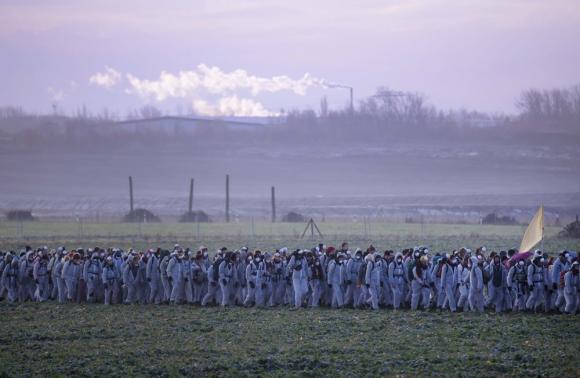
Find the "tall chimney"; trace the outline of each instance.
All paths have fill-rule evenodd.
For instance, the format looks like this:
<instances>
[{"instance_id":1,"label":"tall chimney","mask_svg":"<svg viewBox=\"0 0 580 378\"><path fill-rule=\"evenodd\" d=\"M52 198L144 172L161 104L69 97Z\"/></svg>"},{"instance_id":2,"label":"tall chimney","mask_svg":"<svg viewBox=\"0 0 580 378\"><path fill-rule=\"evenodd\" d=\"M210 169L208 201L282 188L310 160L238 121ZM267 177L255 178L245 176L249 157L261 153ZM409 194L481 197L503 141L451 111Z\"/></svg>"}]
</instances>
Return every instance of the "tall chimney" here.
<instances>
[{"instance_id":1,"label":"tall chimney","mask_svg":"<svg viewBox=\"0 0 580 378\"><path fill-rule=\"evenodd\" d=\"M351 87L349 88L350 96L350 113L353 114L354 112L354 100L353 87Z\"/></svg>"}]
</instances>

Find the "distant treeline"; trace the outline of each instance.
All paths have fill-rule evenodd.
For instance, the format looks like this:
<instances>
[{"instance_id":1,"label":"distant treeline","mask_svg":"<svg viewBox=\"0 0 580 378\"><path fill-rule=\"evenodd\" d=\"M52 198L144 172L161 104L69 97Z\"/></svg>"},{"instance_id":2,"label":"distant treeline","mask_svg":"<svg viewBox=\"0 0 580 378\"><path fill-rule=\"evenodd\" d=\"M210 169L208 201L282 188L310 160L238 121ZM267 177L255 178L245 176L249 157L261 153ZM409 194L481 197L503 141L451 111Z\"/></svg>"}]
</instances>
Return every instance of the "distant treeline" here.
<instances>
[{"instance_id":1,"label":"distant treeline","mask_svg":"<svg viewBox=\"0 0 580 378\"><path fill-rule=\"evenodd\" d=\"M0 144L6 148L68 148L81 144L84 150L91 148L157 146L191 149L212 149L217 146L236 147L276 146L287 147L291 144L298 143L316 148L343 142L356 142L372 144L385 144L404 141L456 142L475 141L482 143L537 142L545 143L558 142L575 143L580 134L580 84L570 88L547 90L530 89L522 92L516 103L519 113L514 115L490 114L474 111L460 110L442 111L429 104L425 96L419 93L399 92L380 87L375 94L359 102L358 106L336 111L329 110L326 99L322 98L319 110L293 110L285 113L283 117L273 120L274 125L256 127L250 130L232 127L219 123L203 125L188 133L164 132L145 128L136 132L124 130L118 126L119 117L106 109L98 114L90 114L85 107L79 109L74 116L30 114L17 107L0 107ZM150 119L164 116L155 106L147 105L138 110L131 111L124 119Z\"/></svg>"}]
</instances>

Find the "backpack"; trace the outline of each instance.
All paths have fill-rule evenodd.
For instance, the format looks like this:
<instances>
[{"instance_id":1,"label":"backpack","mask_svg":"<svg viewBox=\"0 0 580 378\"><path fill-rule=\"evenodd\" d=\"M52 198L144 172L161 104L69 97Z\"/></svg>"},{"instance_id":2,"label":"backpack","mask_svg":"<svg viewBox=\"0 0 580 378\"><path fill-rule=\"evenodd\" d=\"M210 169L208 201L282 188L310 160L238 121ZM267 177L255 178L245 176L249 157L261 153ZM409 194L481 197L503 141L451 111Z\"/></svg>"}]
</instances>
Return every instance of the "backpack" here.
<instances>
[{"instance_id":1,"label":"backpack","mask_svg":"<svg viewBox=\"0 0 580 378\"><path fill-rule=\"evenodd\" d=\"M438 278L441 278L442 273L442 269L444 264L440 263L438 263L436 274L437 279Z\"/></svg>"},{"instance_id":2,"label":"backpack","mask_svg":"<svg viewBox=\"0 0 580 378\"><path fill-rule=\"evenodd\" d=\"M363 263L358 273L358 282L361 284L363 284L365 280L367 267L367 263Z\"/></svg>"},{"instance_id":3,"label":"backpack","mask_svg":"<svg viewBox=\"0 0 580 378\"><path fill-rule=\"evenodd\" d=\"M414 260L410 262L408 268L408 277L410 281L414 280L413 270L416 264L416 261Z\"/></svg>"},{"instance_id":4,"label":"backpack","mask_svg":"<svg viewBox=\"0 0 580 378\"><path fill-rule=\"evenodd\" d=\"M490 274L488 270L486 269L482 269L482 273L483 281L484 285L487 285L490 280Z\"/></svg>"},{"instance_id":5,"label":"backpack","mask_svg":"<svg viewBox=\"0 0 580 378\"><path fill-rule=\"evenodd\" d=\"M559 288L562 288L562 290L565 286L565 274L569 271L562 269L561 273L560 271L559 284Z\"/></svg>"},{"instance_id":6,"label":"backpack","mask_svg":"<svg viewBox=\"0 0 580 378\"><path fill-rule=\"evenodd\" d=\"M213 263L212 279L214 282L218 282L219 280L219 267L223 260L224 259L218 259Z\"/></svg>"}]
</instances>

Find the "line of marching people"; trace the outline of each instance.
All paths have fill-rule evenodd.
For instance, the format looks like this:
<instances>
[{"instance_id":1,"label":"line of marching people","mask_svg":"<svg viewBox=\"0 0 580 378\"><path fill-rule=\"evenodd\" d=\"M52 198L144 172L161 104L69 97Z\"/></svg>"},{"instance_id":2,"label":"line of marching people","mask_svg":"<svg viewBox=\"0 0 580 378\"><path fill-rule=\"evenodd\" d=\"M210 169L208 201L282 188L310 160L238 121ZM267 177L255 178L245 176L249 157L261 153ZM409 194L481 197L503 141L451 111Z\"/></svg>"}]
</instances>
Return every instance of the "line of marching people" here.
<instances>
[{"instance_id":1,"label":"line of marching people","mask_svg":"<svg viewBox=\"0 0 580 378\"><path fill-rule=\"evenodd\" d=\"M553 258L537 250L530 259L521 259L515 250L487 253L485 246L474 251L464 248L448 253L431 254L427 247L416 247L397 252L390 250L379 252L371 245L364 251L358 248L353 253L346 242L338 249L321 244L311 249L298 249L290 253L286 247L272 252L249 251L247 246L234 251L222 248L211 258L206 247L201 247L195 251L175 245L171 251L159 248L142 251L100 248L68 250L62 246L53 251L45 247L34 250L29 247L19 253L0 253L0 299L14 302L54 300L60 302L119 304L124 303L160 304L164 303L233 306L272 306L354 308L432 309L482 312L487 308L499 312L510 311L579 312L579 258L575 252L565 250Z\"/></svg>"}]
</instances>

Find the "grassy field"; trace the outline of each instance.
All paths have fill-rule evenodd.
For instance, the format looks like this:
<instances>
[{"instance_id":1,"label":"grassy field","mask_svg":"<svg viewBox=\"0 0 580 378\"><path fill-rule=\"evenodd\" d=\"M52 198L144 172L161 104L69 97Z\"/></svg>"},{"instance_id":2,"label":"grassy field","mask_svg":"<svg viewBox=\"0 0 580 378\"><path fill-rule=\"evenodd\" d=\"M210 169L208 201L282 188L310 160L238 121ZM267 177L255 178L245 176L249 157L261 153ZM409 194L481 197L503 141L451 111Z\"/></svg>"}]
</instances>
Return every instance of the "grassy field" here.
<instances>
[{"instance_id":1,"label":"grassy field","mask_svg":"<svg viewBox=\"0 0 580 378\"><path fill-rule=\"evenodd\" d=\"M521 376L578 376L580 372L580 323L577 316L516 314L443 314L427 312L389 311L334 310L326 309L292 311L285 309L202 308L185 306L126 306L30 304L12 306L2 303L0 310L0 375L15 376L123 376L127 375L168 376L190 375L201 376L253 376L260 375L351 376L388 375L431 376L435 375L474 376L516 375Z\"/></svg>"},{"instance_id":2,"label":"grassy field","mask_svg":"<svg viewBox=\"0 0 580 378\"><path fill-rule=\"evenodd\" d=\"M369 376L385 375L430 376L434 375L481 376L513 375L522 376L580 376L579 338L580 324L577 316L517 314L442 314L433 312L337 310L324 309L314 310L265 309L177 307L34 304L11 305L1 302L0 307L0 375L17 376L122 376L126 375L169 376L189 375L202 376L298 376ZM220 246L262 248L312 246L320 240L298 239L305 225L276 223L216 223L199 225L171 224L84 224L81 233L77 223L39 222L26 223L20 231L18 223L0 222L0 248L19 248L23 245L109 246L136 247L170 246L176 242L186 246L208 245L213 251ZM325 222L319 224L325 243L336 245L347 239L353 248L373 243L383 249L427 244L436 251L467 246L473 247L484 245L494 249L518 246L525 227L434 224L373 224ZM580 249L579 241L557 238L558 228L547 227L545 245L547 250Z\"/></svg>"},{"instance_id":3,"label":"grassy field","mask_svg":"<svg viewBox=\"0 0 580 378\"><path fill-rule=\"evenodd\" d=\"M69 249L80 245L85 246L156 247L160 245L168 247L176 243L187 246L196 247L201 244L207 245L212 251L225 245L233 249L245 245L251 248L270 248L286 246L290 248L309 247L320 241L336 245L345 240L349 241L352 249L358 247L365 248L370 242L382 249L398 249L421 245L427 245L437 251L447 251L464 246L472 248L483 245L493 249L508 249L519 245L526 226L502 226L458 224L414 224L371 222L365 225L361 222L322 222L318 224L324 237L312 240L307 232L305 239L300 239L305 224L257 222L229 223L191 224L173 223L147 224L141 225L125 223L99 223L85 224L41 221L24 223L0 221L0 248L21 248L24 244L53 246L65 244ZM568 239L556 237L561 228L555 227L546 227L545 249L552 252L567 248L574 250L580 249L580 240Z\"/></svg>"}]
</instances>

